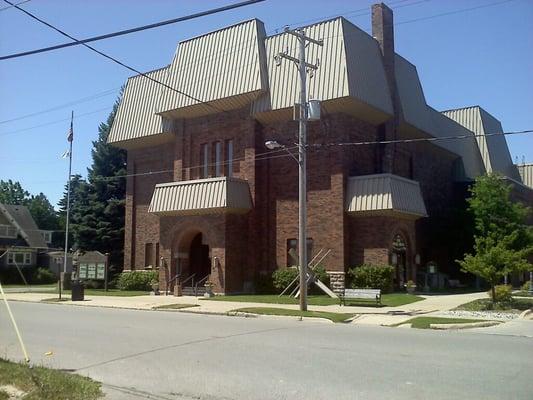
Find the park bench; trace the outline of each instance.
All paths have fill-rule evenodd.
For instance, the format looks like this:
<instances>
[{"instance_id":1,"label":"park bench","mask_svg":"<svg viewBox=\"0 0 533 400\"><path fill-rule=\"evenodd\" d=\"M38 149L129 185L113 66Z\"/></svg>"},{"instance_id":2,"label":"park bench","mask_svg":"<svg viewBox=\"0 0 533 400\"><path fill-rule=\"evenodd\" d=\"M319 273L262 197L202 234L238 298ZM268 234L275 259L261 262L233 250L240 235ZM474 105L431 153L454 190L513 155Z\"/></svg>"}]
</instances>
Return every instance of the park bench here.
<instances>
[{"instance_id":1,"label":"park bench","mask_svg":"<svg viewBox=\"0 0 533 400\"><path fill-rule=\"evenodd\" d=\"M350 300L351 299L356 299L375 300L377 304L381 304L381 289L345 289L339 296L341 305L346 305L346 299Z\"/></svg>"}]
</instances>

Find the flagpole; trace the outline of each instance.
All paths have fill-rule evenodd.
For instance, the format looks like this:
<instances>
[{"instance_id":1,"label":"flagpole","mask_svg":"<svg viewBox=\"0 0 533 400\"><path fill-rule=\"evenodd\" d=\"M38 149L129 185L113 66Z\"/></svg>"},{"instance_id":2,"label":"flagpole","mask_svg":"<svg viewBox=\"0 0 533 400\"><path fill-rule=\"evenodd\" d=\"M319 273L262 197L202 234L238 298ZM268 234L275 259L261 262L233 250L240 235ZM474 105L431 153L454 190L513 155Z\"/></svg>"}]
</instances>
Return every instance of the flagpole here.
<instances>
[{"instance_id":1,"label":"flagpole","mask_svg":"<svg viewBox=\"0 0 533 400\"><path fill-rule=\"evenodd\" d=\"M68 244L69 227L70 207L71 178L72 160L73 136L73 110L71 116L71 123L68 138L70 144L69 151L69 169L67 185L67 198L66 215L65 238L64 260L63 269L63 275L60 271L59 288L59 299L61 300L62 281L66 274L67 270Z\"/></svg>"}]
</instances>

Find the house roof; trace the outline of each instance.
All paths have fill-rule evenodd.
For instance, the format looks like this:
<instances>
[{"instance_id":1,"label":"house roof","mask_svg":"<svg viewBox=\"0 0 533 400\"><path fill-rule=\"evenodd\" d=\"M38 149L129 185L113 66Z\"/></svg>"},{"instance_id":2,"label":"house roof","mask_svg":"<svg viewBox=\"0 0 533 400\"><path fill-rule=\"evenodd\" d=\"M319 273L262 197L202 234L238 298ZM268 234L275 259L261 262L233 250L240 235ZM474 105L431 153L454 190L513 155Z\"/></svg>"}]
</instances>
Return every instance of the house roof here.
<instances>
[{"instance_id":1,"label":"house roof","mask_svg":"<svg viewBox=\"0 0 533 400\"><path fill-rule=\"evenodd\" d=\"M0 211L9 222L17 228L18 232L26 242L29 247L40 248L48 248L41 234L41 230L37 226L27 207L20 205L16 205L0 204Z\"/></svg>"}]
</instances>

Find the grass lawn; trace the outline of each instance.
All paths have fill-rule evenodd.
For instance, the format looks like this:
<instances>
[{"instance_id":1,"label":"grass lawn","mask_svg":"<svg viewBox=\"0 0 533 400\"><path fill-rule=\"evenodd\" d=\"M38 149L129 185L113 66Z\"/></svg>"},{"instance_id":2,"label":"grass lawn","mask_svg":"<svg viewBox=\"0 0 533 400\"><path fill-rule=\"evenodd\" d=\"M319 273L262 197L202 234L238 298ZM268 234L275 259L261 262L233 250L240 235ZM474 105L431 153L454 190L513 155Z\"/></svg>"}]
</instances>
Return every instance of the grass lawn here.
<instances>
[{"instance_id":1,"label":"grass lawn","mask_svg":"<svg viewBox=\"0 0 533 400\"><path fill-rule=\"evenodd\" d=\"M497 303L493 304L489 298L481 299L475 300L471 302L463 304L457 307L456 310L477 311L505 311L517 313L528 309L533 307L533 298L529 299L517 298L513 298L510 303Z\"/></svg>"},{"instance_id":2,"label":"grass lawn","mask_svg":"<svg viewBox=\"0 0 533 400\"><path fill-rule=\"evenodd\" d=\"M412 328L423 329L430 329L430 324L454 324L478 322L482 322L487 320L473 319L450 318L438 317L416 317L411 319L400 324L394 325L392 326L398 326L406 324L411 324Z\"/></svg>"},{"instance_id":3,"label":"grass lawn","mask_svg":"<svg viewBox=\"0 0 533 400\"><path fill-rule=\"evenodd\" d=\"M154 310L158 310L175 309L181 309L195 307L200 306L196 304L181 304L177 303L179 304L170 304L153 307Z\"/></svg>"},{"instance_id":4,"label":"grass lawn","mask_svg":"<svg viewBox=\"0 0 533 400\"><path fill-rule=\"evenodd\" d=\"M351 313L334 313L330 312L310 311L304 311L288 309L277 308L263 307L252 307L248 308L242 308L231 311L234 312L240 312L257 314L268 315L291 316L322 318L328 319L336 323L344 322L349 319L356 315Z\"/></svg>"},{"instance_id":5,"label":"grass lawn","mask_svg":"<svg viewBox=\"0 0 533 400\"><path fill-rule=\"evenodd\" d=\"M103 396L100 390L100 384L88 378L51 369L40 367L34 367L30 369L29 366L0 359L0 385L11 385L27 393L22 399L26 400L92 400L97 399ZM7 399L7 397L0 392L0 399Z\"/></svg>"},{"instance_id":6,"label":"grass lawn","mask_svg":"<svg viewBox=\"0 0 533 400\"><path fill-rule=\"evenodd\" d=\"M204 300L215 301L252 302L258 303L279 304L299 304L299 300L295 298L287 296L269 295L230 295L226 296L216 296ZM423 298L415 295L404 293L393 293L382 295L382 306L394 307L412 303L423 300ZM310 295L308 298L308 305L332 305L339 304L339 300L323 295ZM346 306L356 306L379 307L375 301L355 300L346 300Z\"/></svg>"},{"instance_id":7,"label":"grass lawn","mask_svg":"<svg viewBox=\"0 0 533 400\"><path fill-rule=\"evenodd\" d=\"M148 295L151 293L148 291L123 291L116 289L109 289L107 292L103 289L85 289L84 294L91 296L115 296L124 297L135 296ZM62 290L62 294L68 298L72 295L70 290ZM58 294L58 290L54 291L43 291L42 293ZM34 293L39 293L39 291L34 291Z\"/></svg>"},{"instance_id":8,"label":"grass lawn","mask_svg":"<svg viewBox=\"0 0 533 400\"><path fill-rule=\"evenodd\" d=\"M36 289L40 288L44 289L49 288L53 288L57 287L57 283L53 283L51 284L31 284L27 286L26 285L18 284L3 284L2 286L5 288L17 288L24 289L28 287L34 288Z\"/></svg>"}]
</instances>

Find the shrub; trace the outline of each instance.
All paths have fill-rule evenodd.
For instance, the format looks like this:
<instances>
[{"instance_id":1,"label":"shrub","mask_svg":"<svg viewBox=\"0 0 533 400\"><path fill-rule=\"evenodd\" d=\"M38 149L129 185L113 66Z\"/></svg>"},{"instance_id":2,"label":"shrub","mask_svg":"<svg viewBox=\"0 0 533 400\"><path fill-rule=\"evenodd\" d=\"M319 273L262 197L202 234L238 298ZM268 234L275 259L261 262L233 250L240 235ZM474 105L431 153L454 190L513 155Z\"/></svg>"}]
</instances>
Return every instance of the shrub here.
<instances>
[{"instance_id":1,"label":"shrub","mask_svg":"<svg viewBox=\"0 0 533 400\"><path fill-rule=\"evenodd\" d=\"M509 303L512 299L512 286L510 285L496 285L494 289L495 289L495 296L494 301L497 303ZM491 290L487 293L491 296Z\"/></svg>"},{"instance_id":2,"label":"shrub","mask_svg":"<svg viewBox=\"0 0 533 400\"><path fill-rule=\"evenodd\" d=\"M37 268L33 274L31 280L33 284L46 284L53 283L57 281L57 278L53 272L46 268Z\"/></svg>"},{"instance_id":3,"label":"shrub","mask_svg":"<svg viewBox=\"0 0 533 400\"><path fill-rule=\"evenodd\" d=\"M521 291L527 291L525 292L529 291L531 283L530 281L526 281L521 287Z\"/></svg>"},{"instance_id":4,"label":"shrub","mask_svg":"<svg viewBox=\"0 0 533 400\"><path fill-rule=\"evenodd\" d=\"M273 272L272 276L272 280L274 288L279 292L283 291L298 275L298 269L290 267L292 268L285 268L279 269Z\"/></svg>"},{"instance_id":5,"label":"shrub","mask_svg":"<svg viewBox=\"0 0 533 400\"><path fill-rule=\"evenodd\" d=\"M146 291L151 290L151 281L158 278L158 271L131 271L129 272L124 272L120 274L118 280L117 284L117 288L121 290L137 290Z\"/></svg>"},{"instance_id":6,"label":"shrub","mask_svg":"<svg viewBox=\"0 0 533 400\"><path fill-rule=\"evenodd\" d=\"M393 281L394 267L387 265L374 265L365 264L348 270L348 274L351 279L351 288L366 288L381 289L383 293L391 292L393 287Z\"/></svg>"}]
</instances>

